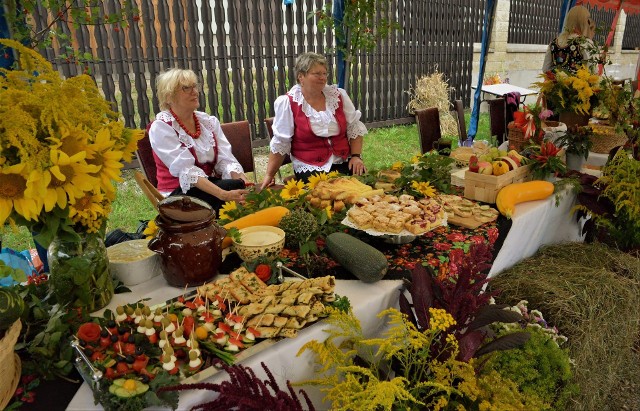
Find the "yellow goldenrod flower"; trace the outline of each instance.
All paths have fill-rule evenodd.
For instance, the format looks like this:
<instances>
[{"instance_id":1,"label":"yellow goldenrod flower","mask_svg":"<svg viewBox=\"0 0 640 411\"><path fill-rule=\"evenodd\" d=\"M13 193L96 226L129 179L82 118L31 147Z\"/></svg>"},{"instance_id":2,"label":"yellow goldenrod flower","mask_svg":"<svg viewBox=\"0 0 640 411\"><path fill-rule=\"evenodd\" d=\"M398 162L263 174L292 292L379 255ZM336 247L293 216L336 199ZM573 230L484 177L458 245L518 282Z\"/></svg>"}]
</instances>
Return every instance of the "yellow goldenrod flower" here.
<instances>
[{"instance_id":1,"label":"yellow goldenrod flower","mask_svg":"<svg viewBox=\"0 0 640 411\"><path fill-rule=\"evenodd\" d=\"M286 200L293 199L297 198L304 193L305 193L304 189L305 185L302 181L298 181L294 179L288 181L282 190L280 194L282 198Z\"/></svg>"}]
</instances>

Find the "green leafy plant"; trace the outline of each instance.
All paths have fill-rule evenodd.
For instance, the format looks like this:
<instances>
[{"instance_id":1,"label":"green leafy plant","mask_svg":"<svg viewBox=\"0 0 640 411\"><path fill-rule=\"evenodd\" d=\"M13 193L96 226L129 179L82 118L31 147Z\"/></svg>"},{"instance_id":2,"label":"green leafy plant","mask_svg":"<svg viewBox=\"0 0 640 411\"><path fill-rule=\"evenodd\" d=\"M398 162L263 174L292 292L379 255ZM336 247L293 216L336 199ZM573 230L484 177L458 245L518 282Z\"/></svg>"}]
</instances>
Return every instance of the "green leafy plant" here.
<instances>
[{"instance_id":1,"label":"green leafy plant","mask_svg":"<svg viewBox=\"0 0 640 411\"><path fill-rule=\"evenodd\" d=\"M344 3L344 11L342 20L338 21L333 14L333 1L328 1L323 9L309 13L309 18L317 17L318 27L321 31L334 30L337 42L336 50L344 52L346 61L351 61L359 50L371 51L379 44L380 40L386 37L394 30L398 30L400 26L396 21L389 18L389 2L382 0L349 0ZM378 20L377 15L381 16Z\"/></svg>"},{"instance_id":2,"label":"green leafy plant","mask_svg":"<svg viewBox=\"0 0 640 411\"><path fill-rule=\"evenodd\" d=\"M89 53L80 51L74 38L57 29L60 23L70 22L75 30L82 26L91 27L103 25L112 26L115 31L119 31L121 27L127 27L132 22L140 21L139 11L134 2L126 0L122 3L122 8L112 13L103 11L101 0L82 0L78 1L60 0L8 0L5 2L7 9L6 16L13 38L31 48L43 50L52 47L56 44L65 51L57 55L57 59L64 61L83 65L88 75L89 71L88 62L96 61L95 57ZM48 14L44 27L36 27L34 15L41 8L45 8Z\"/></svg>"},{"instance_id":3,"label":"green leafy plant","mask_svg":"<svg viewBox=\"0 0 640 411\"><path fill-rule=\"evenodd\" d=\"M451 169L455 161L452 157L439 155L437 152L429 152L422 155L417 155L408 163L395 163L392 168L400 171L401 177L395 181L395 185L401 187L411 187L412 181L427 182L437 190L446 193L451 193Z\"/></svg>"},{"instance_id":4,"label":"green leafy plant","mask_svg":"<svg viewBox=\"0 0 640 411\"><path fill-rule=\"evenodd\" d=\"M564 148L568 154L575 154L587 159L590 151L593 146L593 142L591 138L593 134L593 129L589 126L584 126L572 125L568 127L567 132L556 140L557 145Z\"/></svg>"}]
</instances>

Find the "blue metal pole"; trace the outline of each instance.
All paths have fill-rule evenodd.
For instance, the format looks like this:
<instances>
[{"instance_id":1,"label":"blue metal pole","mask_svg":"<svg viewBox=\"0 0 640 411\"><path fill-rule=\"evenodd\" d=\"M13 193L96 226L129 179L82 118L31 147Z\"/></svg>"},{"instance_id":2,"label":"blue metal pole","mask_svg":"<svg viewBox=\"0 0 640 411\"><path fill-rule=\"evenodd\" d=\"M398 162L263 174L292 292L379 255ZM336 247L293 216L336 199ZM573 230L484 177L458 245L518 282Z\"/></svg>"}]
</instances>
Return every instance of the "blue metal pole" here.
<instances>
[{"instance_id":1,"label":"blue metal pole","mask_svg":"<svg viewBox=\"0 0 640 411\"><path fill-rule=\"evenodd\" d=\"M336 48L337 49L336 56L336 63L338 87L345 88L346 78L346 65L347 63L343 51L339 50L340 47L344 47L346 44L346 34L342 25L344 13L344 0L335 0L333 3L333 8L332 12L334 20Z\"/></svg>"},{"instance_id":2,"label":"blue metal pole","mask_svg":"<svg viewBox=\"0 0 640 411\"><path fill-rule=\"evenodd\" d=\"M486 62L486 57L488 49L489 39L492 27L494 14L495 4L495 0L488 0L485 5L485 9L483 23L483 27L479 71L477 85L474 95L474 103L471 116L467 140L462 144L467 145L471 145L477 133L480 104L480 98Z\"/></svg>"},{"instance_id":3,"label":"blue metal pole","mask_svg":"<svg viewBox=\"0 0 640 411\"><path fill-rule=\"evenodd\" d=\"M562 33L563 28L564 24L564 21L569 10L575 5L576 1L577 0L564 0L562 5L561 8L559 25L558 32L559 34Z\"/></svg>"}]
</instances>

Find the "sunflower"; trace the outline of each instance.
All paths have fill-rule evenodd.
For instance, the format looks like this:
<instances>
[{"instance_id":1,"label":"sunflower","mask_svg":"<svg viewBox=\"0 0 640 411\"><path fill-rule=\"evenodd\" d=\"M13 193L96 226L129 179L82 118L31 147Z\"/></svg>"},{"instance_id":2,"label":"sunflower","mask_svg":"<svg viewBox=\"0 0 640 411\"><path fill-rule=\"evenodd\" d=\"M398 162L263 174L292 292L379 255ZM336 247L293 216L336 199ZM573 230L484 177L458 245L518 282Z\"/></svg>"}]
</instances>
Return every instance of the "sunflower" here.
<instances>
[{"instance_id":1,"label":"sunflower","mask_svg":"<svg viewBox=\"0 0 640 411\"><path fill-rule=\"evenodd\" d=\"M290 179L286 184L282 190L280 194L282 198L286 200L293 199L297 198L304 193L305 193L304 189L305 185L302 181L294 180L296 179Z\"/></svg>"},{"instance_id":2,"label":"sunflower","mask_svg":"<svg viewBox=\"0 0 640 411\"><path fill-rule=\"evenodd\" d=\"M98 178L92 175L100 170L99 166L89 165L85 162L86 152L79 152L70 157L66 153L53 149L50 153L50 159L53 166L44 172L47 185L47 189L44 199L45 211L51 211L55 205L61 208L65 208L67 203L84 196L85 192L92 191L99 183Z\"/></svg>"},{"instance_id":3,"label":"sunflower","mask_svg":"<svg viewBox=\"0 0 640 411\"><path fill-rule=\"evenodd\" d=\"M424 182L412 181L411 184L412 189L419 193L425 197L434 197L436 194L436 190L431 186L430 182Z\"/></svg>"},{"instance_id":4,"label":"sunflower","mask_svg":"<svg viewBox=\"0 0 640 411\"><path fill-rule=\"evenodd\" d=\"M41 186L42 182L41 176L36 172L30 172L27 178L23 173L26 168L26 164L22 163L0 169L0 226L4 224L14 208L18 214L28 220L36 220L42 208L42 198L39 194L42 190Z\"/></svg>"},{"instance_id":5,"label":"sunflower","mask_svg":"<svg viewBox=\"0 0 640 411\"><path fill-rule=\"evenodd\" d=\"M237 209L237 203L234 201L229 201L224 204L219 211L219 219L221 220L225 220L230 219L228 214L229 212Z\"/></svg>"},{"instance_id":6,"label":"sunflower","mask_svg":"<svg viewBox=\"0 0 640 411\"><path fill-rule=\"evenodd\" d=\"M398 161L398 162L393 163L391 167L391 170L398 171L402 171L404 167L404 165L402 162Z\"/></svg>"},{"instance_id":7,"label":"sunflower","mask_svg":"<svg viewBox=\"0 0 640 411\"><path fill-rule=\"evenodd\" d=\"M326 213L328 221L329 220L331 219L333 215L333 211L331 205L327 205L324 210Z\"/></svg>"},{"instance_id":8,"label":"sunflower","mask_svg":"<svg viewBox=\"0 0 640 411\"><path fill-rule=\"evenodd\" d=\"M111 134L107 128L102 128L96 135L95 142L87 147L87 163L99 166L99 176L101 180L101 188L105 191L115 191L112 181L119 182L123 180L120 176L120 170L123 166L121 161L123 156L123 152L114 148L115 142L111 137Z\"/></svg>"},{"instance_id":9,"label":"sunflower","mask_svg":"<svg viewBox=\"0 0 640 411\"><path fill-rule=\"evenodd\" d=\"M143 230L143 236L144 234L146 239L150 239L156 236L156 235L159 230L159 229L155 221L156 220L151 220L147 223L147 227Z\"/></svg>"},{"instance_id":10,"label":"sunflower","mask_svg":"<svg viewBox=\"0 0 640 411\"><path fill-rule=\"evenodd\" d=\"M101 228L104 220L108 215L111 209L110 203L102 192L98 191L96 192L87 192L83 197L74 200L74 201L69 207L69 216L74 223L83 225L89 233L96 232Z\"/></svg>"},{"instance_id":11,"label":"sunflower","mask_svg":"<svg viewBox=\"0 0 640 411\"><path fill-rule=\"evenodd\" d=\"M320 181L324 181L328 180L328 176L326 173L322 172L320 173L315 173L313 174L309 177L308 182L306 186L308 190L313 190Z\"/></svg>"}]
</instances>

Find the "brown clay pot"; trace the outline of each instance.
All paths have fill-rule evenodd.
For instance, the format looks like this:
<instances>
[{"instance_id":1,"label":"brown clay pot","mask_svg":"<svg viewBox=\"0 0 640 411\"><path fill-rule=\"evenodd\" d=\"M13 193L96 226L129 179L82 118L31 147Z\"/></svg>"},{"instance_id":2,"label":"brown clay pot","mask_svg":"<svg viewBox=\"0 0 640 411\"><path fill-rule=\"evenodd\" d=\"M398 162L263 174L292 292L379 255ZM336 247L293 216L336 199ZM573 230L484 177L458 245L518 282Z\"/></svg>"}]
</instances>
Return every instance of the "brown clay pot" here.
<instances>
[{"instance_id":1,"label":"brown clay pot","mask_svg":"<svg viewBox=\"0 0 640 411\"><path fill-rule=\"evenodd\" d=\"M149 243L149 248L160 255L163 276L170 285L178 287L193 286L204 283L214 277L222 261L222 251L221 244L226 234L226 230L215 223L215 212L206 202L187 196L171 196L160 202L158 207L159 215L155 220L159 230L158 234Z\"/></svg>"}]
</instances>

